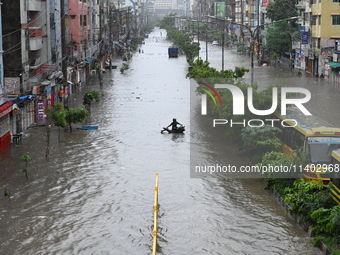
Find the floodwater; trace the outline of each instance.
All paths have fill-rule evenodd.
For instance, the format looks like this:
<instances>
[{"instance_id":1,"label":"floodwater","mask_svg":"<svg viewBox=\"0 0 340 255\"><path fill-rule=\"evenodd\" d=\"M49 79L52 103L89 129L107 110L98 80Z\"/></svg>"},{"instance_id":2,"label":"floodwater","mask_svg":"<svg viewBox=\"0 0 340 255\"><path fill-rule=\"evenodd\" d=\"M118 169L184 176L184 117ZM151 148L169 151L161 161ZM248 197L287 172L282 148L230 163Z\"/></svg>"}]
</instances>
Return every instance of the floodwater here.
<instances>
[{"instance_id":1,"label":"floodwater","mask_svg":"<svg viewBox=\"0 0 340 255\"><path fill-rule=\"evenodd\" d=\"M225 255L234 254L322 254L312 243L311 238L289 219L281 207L264 187L261 179L228 179L221 176L212 176L208 178L190 178L190 152L194 152L196 158L208 160L228 156L231 164L241 164L246 160L235 144L226 139L208 140L203 127L190 121L190 89L189 80L185 78L188 66L184 56L170 60L167 55L167 48L171 43L165 39L165 31L155 29L141 47L145 53L135 53L130 63L130 68L122 75L119 71L122 61L115 60L119 68L105 73L102 87L94 75L90 84L83 87L71 99L70 106L81 106L83 93L92 89L101 90L105 95L91 106L91 116L86 124L99 126L99 130L87 130L61 131L61 142L58 143L57 128L53 128L51 136L50 156L45 158L46 132L45 127L33 128L25 131L23 140L0 155L0 187L9 189L12 198L4 197L0 198L0 254L135 254L151 254L152 242L155 175L159 172L159 215L158 254L176 255L219 254ZM169 124L174 117L187 127L184 135L160 134L161 129ZM28 181L22 170L26 164L19 158L27 154L33 158L28 167Z\"/></svg>"}]
</instances>

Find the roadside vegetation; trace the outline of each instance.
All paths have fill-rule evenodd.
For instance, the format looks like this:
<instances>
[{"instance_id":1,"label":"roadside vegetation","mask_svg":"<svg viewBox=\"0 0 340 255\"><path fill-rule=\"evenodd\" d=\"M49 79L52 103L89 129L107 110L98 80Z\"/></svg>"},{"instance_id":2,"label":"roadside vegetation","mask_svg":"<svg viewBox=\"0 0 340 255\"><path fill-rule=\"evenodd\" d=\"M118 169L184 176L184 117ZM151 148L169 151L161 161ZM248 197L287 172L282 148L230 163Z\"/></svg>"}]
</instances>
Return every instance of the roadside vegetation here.
<instances>
[{"instance_id":1,"label":"roadside vegetation","mask_svg":"<svg viewBox=\"0 0 340 255\"><path fill-rule=\"evenodd\" d=\"M174 45L178 46L181 52L186 56L187 62L191 65L193 64L194 60L198 57L200 48L198 42L198 38L203 38L203 40L223 42L227 47L231 45L237 40L236 35L229 35L216 29L209 28L206 24L201 22L187 21L186 26L179 29L175 26L175 23L177 14L169 14L162 19L159 24L160 28L167 30L167 35L168 39L172 41Z\"/></svg>"},{"instance_id":2,"label":"roadside vegetation","mask_svg":"<svg viewBox=\"0 0 340 255\"><path fill-rule=\"evenodd\" d=\"M58 142L60 142L60 135L61 129L65 128L68 126L71 133L73 130L73 125L76 124L81 123L86 121L90 114L91 106L93 102L97 102L103 95L100 91L92 90L91 91L85 92L83 98L83 104L85 108L80 107L70 108L65 108L61 102L55 103L54 107L50 107L46 108L45 113L47 117L47 121L46 128L47 135L46 158L49 154L50 140L50 136L51 130L54 126L58 127Z\"/></svg>"},{"instance_id":3,"label":"roadside vegetation","mask_svg":"<svg viewBox=\"0 0 340 255\"><path fill-rule=\"evenodd\" d=\"M340 222L340 205L336 205L329 193L328 187L307 181L294 175L291 176L284 173L273 175L274 174L258 175L265 181L265 189L275 188L290 207L287 212L300 218L302 224L312 226L315 234L314 241L314 246L320 246L321 241L326 244L328 248L332 249L332 254L340 254L340 232L339 228ZM282 146L280 140L275 137L282 131L280 129L269 125L264 125L261 127L253 128L249 127L233 129L229 128L226 134L227 135L238 141L242 141L242 148L253 165L274 166L306 165L309 157L303 151L299 150L293 151L292 156L288 156L282 152ZM211 81L210 85L216 84L221 78L229 83L238 86L246 96L249 86L242 78L247 69L238 67L234 70L219 71L209 66L209 62L198 59L192 63L192 67L187 74L187 78L192 78L199 82L203 79ZM209 114L219 119L232 119L236 122L252 119L259 119L259 116L255 116L245 107L245 115L232 115L233 104L231 92L226 89L216 89L221 97L224 105L215 104L208 96L208 104ZM263 91L258 91L257 86L252 86L253 92L253 104L255 109L269 109L272 104L272 86ZM196 93L201 93L198 89Z\"/></svg>"},{"instance_id":4,"label":"roadside vegetation","mask_svg":"<svg viewBox=\"0 0 340 255\"><path fill-rule=\"evenodd\" d=\"M21 157L21 161L22 159L25 163L25 167L23 169L24 174L25 172L26 180L28 180L28 162L32 160L32 159L29 155L25 155Z\"/></svg>"}]
</instances>

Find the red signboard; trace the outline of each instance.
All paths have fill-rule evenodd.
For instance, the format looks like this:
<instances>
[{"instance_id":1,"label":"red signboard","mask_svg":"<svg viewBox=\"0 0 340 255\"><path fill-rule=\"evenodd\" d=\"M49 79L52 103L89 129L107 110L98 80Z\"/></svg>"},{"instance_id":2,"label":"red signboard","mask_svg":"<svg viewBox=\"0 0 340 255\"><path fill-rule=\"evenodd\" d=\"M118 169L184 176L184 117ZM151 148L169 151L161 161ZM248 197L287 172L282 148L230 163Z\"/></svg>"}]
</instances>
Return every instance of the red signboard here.
<instances>
[{"instance_id":1,"label":"red signboard","mask_svg":"<svg viewBox=\"0 0 340 255\"><path fill-rule=\"evenodd\" d=\"M11 112L12 108L10 107L14 104L11 102L6 102L0 106L0 118L4 117L6 115Z\"/></svg>"},{"instance_id":2,"label":"red signboard","mask_svg":"<svg viewBox=\"0 0 340 255\"><path fill-rule=\"evenodd\" d=\"M264 7L268 7L269 5L269 0L262 0L262 5L260 6Z\"/></svg>"}]
</instances>

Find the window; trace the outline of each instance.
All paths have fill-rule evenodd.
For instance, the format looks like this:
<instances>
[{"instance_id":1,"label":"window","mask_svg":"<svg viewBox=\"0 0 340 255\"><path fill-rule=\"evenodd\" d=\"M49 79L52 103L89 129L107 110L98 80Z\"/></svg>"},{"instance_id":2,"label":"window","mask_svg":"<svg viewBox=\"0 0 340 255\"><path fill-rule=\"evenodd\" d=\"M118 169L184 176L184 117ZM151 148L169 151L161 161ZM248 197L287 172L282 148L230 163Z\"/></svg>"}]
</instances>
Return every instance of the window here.
<instances>
[{"instance_id":1,"label":"window","mask_svg":"<svg viewBox=\"0 0 340 255\"><path fill-rule=\"evenodd\" d=\"M305 136L301 133L296 130L297 134L296 132L295 138L293 142L293 147L291 148L296 149L303 148L304 144Z\"/></svg>"},{"instance_id":2,"label":"window","mask_svg":"<svg viewBox=\"0 0 340 255\"><path fill-rule=\"evenodd\" d=\"M333 150L339 149L340 145L340 138L338 137L308 137L307 139L308 143L308 147L307 148L311 155L311 158L312 162L323 163L330 163L331 161L331 154Z\"/></svg>"},{"instance_id":3,"label":"window","mask_svg":"<svg viewBox=\"0 0 340 255\"><path fill-rule=\"evenodd\" d=\"M318 25L321 25L321 16L318 16Z\"/></svg>"},{"instance_id":4,"label":"window","mask_svg":"<svg viewBox=\"0 0 340 255\"><path fill-rule=\"evenodd\" d=\"M83 18L83 26L87 26L87 15L84 15Z\"/></svg>"},{"instance_id":5,"label":"window","mask_svg":"<svg viewBox=\"0 0 340 255\"><path fill-rule=\"evenodd\" d=\"M311 20L311 25L316 25L316 21L317 17L316 15L312 15Z\"/></svg>"},{"instance_id":6,"label":"window","mask_svg":"<svg viewBox=\"0 0 340 255\"><path fill-rule=\"evenodd\" d=\"M333 0L333 3L339 3L340 1L340 0Z\"/></svg>"},{"instance_id":7,"label":"window","mask_svg":"<svg viewBox=\"0 0 340 255\"><path fill-rule=\"evenodd\" d=\"M340 25L340 15L333 15L332 18L332 25Z\"/></svg>"},{"instance_id":8,"label":"window","mask_svg":"<svg viewBox=\"0 0 340 255\"><path fill-rule=\"evenodd\" d=\"M302 14L304 15L304 20L308 22L310 21L311 17L310 12L306 12Z\"/></svg>"}]
</instances>

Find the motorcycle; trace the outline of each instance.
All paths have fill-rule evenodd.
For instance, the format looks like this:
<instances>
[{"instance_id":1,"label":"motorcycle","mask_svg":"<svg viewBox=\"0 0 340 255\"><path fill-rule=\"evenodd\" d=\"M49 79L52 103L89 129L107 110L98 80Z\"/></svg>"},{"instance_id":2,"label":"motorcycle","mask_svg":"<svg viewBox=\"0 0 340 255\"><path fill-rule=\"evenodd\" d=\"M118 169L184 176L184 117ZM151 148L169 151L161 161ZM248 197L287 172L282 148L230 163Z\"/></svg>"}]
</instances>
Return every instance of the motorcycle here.
<instances>
[{"instance_id":1,"label":"motorcycle","mask_svg":"<svg viewBox=\"0 0 340 255\"><path fill-rule=\"evenodd\" d=\"M165 131L169 133L183 133L185 130L185 126L181 125L174 130L170 129L167 127L163 127L163 130L161 130L162 135L164 131L165 133Z\"/></svg>"}]
</instances>

